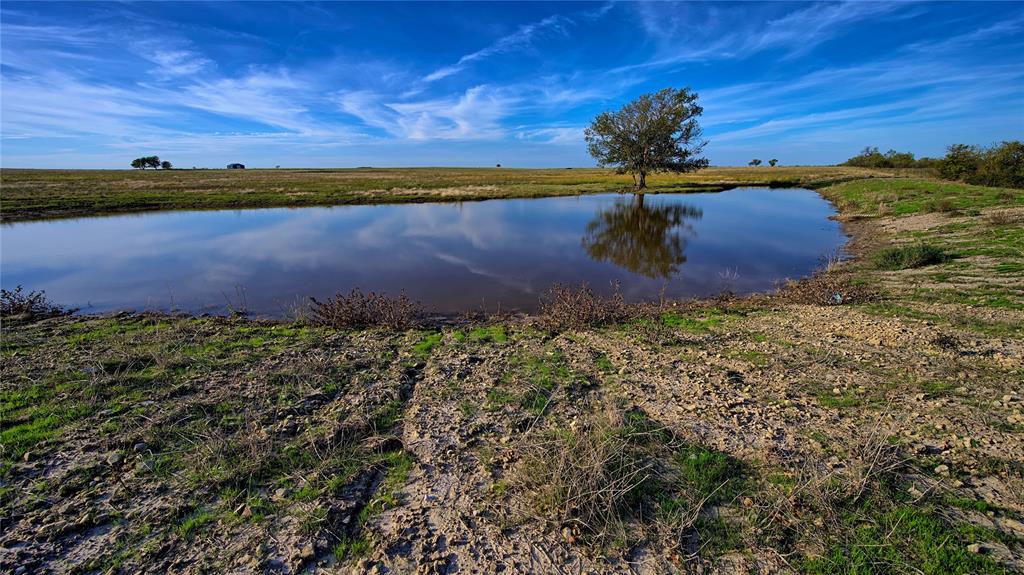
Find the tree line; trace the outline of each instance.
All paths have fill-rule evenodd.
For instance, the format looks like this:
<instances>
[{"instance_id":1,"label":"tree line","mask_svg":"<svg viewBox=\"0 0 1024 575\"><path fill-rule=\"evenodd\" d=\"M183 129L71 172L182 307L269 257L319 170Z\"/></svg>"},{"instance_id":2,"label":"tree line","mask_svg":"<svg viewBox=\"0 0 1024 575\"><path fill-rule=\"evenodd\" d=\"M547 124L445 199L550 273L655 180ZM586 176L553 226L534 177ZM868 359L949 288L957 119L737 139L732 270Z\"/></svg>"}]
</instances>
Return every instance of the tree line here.
<instances>
[{"instance_id":1,"label":"tree line","mask_svg":"<svg viewBox=\"0 0 1024 575\"><path fill-rule=\"evenodd\" d=\"M948 147L946 155L939 159L924 157L915 159L914 153L891 150L883 154L877 147L867 147L859 154L847 160L841 165L874 168L928 168L944 179L960 181L971 184L998 187L1024 188L1024 144L1020 141L1004 141L987 147L962 144L955 144Z\"/></svg>"},{"instance_id":2,"label":"tree line","mask_svg":"<svg viewBox=\"0 0 1024 575\"><path fill-rule=\"evenodd\" d=\"M169 161L161 161L158 156L146 156L132 160L131 165L132 168L141 169L153 168L154 169L160 168L161 169L172 169L174 165Z\"/></svg>"}]
</instances>

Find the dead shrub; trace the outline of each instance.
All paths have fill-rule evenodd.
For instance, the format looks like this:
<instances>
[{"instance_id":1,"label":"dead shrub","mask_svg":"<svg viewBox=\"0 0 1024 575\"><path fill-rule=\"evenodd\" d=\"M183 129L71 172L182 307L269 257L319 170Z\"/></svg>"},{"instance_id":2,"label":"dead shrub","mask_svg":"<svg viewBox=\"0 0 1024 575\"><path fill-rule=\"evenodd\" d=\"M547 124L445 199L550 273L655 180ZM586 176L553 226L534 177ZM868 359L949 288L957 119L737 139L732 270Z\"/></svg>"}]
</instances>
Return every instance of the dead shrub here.
<instances>
[{"instance_id":1,"label":"dead shrub","mask_svg":"<svg viewBox=\"0 0 1024 575\"><path fill-rule=\"evenodd\" d=\"M987 213L987 218L986 218L989 224L993 226L1004 226L1014 224L1020 222L1024 222L1024 215L1015 214L1008 210L1000 210Z\"/></svg>"},{"instance_id":2,"label":"dead shrub","mask_svg":"<svg viewBox=\"0 0 1024 575\"><path fill-rule=\"evenodd\" d=\"M955 206L950 198L935 198L926 203L925 207L929 212L950 213L955 210Z\"/></svg>"},{"instance_id":3,"label":"dead shrub","mask_svg":"<svg viewBox=\"0 0 1024 575\"><path fill-rule=\"evenodd\" d=\"M32 321L66 314L75 311L66 309L49 301L44 291L32 291L25 294L23 286L19 285L13 290L0 289L0 318Z\"/></svg>"},{"instance_id":4,"label":"dead shrub","mask_svg":"<svg viewBox=\"0 0 1024 575\"><path fill-rule=\"evenodd\" d=\"M314 298L310 298L312 303L309 318L312 324L340 328L362 328L379 326L398 330L407 329L418 324L422 316L422 308L417 302L413 302L403 291L398 297L390 297L385 294L370 292L365 294L357 288L346 295L340 293L322 302Z\"/></svg>"},{"instance_id":5,"label":"dead shrub","mask_svg":"<svg viewBox=\"0 0 1024 575\"><path fill-rule=\"evenodd\" d=\"M796 280L787 280L778 290L778 296L786 302L827 306L865 303L877 300L879 296L878 291L866 284L855 283L840 275L824 273L819 273L807 278Z\"/></svg>"},{"instance_id":6,"label":"dead shrub","mask_svg":"<svg viewBox=\"0 0 1024 575\"><path fill-rule=\"evenodd\" d=\"M607 297L596 294L588 285L582 284L575 288L555 284L540 297L539 312L542 324L550 328L561 329L601 325L623 321L636 316L638 308L629 305L625 302L618 285L614 283L612 295Z\"/></svg>"}]
</instances>

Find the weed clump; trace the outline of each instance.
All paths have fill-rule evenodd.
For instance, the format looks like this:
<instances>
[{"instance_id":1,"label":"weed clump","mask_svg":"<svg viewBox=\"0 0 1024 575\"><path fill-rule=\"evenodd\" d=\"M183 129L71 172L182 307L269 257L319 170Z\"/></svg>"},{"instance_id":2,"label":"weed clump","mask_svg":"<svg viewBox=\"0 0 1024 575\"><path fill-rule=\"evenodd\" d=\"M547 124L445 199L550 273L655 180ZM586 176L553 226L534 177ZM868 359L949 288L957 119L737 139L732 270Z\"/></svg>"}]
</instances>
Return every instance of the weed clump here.
<instances>
[{"instance_id":1,"label":"weed clump","mask_svg":"<svg viewBox=\"0 0 1024 575\"><path fill-rule=\"evenodd\" d=\"M559 427L533 433L524 443L523 454L515 479L521 488L526 512L532 520L553 523L570 539L598 547L629 545L643 538L662 538L671 545L679 545L686 539L697 537L696 527L713 519L708 507L726 504L741 492L745 485L743 464L728 455L699 445L679 442L668 429L636 410L618 417L607 414L597 415L564 428Z\"/></svg>"},{"instance_id":2,"label":"weed clump","mask_svg":"<svg viewBox=\"0 0 1024 575\"><path fill-rule=\"evenodd\" d=\"M1024 214L1015 214L1008 210L991 211L987 216L988 223L992 226L1004 226L1024 222Z\"/></svg>"},{"instance_id":3,"label":"weed clump","mask_svg":"<svg viewBox=\"0 0 1024 575\"><path fill-rule=\"evenodd\" d=\"M627 531L625 520L639 509L643 493L653 490L656 474L653 460L643 448L646 431L623 428L607 417L597 417L592 421L571 429L554 429L538 434L526 446L521 468L521 479L528 492L528 508L541 519L549 519L590 541L602 544L625 537Z\"/></svg>"},{"instance_id":4,"label":"weed clump","mask_svg":"<svg viewBox=\"0 0 1024 575\"><path fill-rule=\"evenodd\" d=\"M788 280L779 288L779 296L785 301L796 303L826 306L858 304L867 303L877 300L879 296L878 291L866 284L852 281L841 275L822 273L806 278L795 280Z\"/></svg>"},{"instance_id":5,"label":"weed clump","mask_svg":"<svg viewBox=\"0 0 1024 575\"><path fill-rule=\"evenodd\" d=\"M550 328L561 329L602 325L624 321L637 316L637 309L627 304L616 283L612 295L607 297L596 294L588 285L582 284L575 288L555 284L540 297L539 312L542 324Z\"/></svg>"},{"instance_id":6,"label":"weed clump","mask_svg":"<svg viewBox=\"0 0 1024 575\"><path fill-rule=\"evenodd\" d=\"M68 310L49 301L44 291L32 291L25 294L23 286L19 285L13 290L0 289L0 317L7 319L17 319L31 321L67 314L74 310Z\"/></svg>"},{"instance_id":7,"label":"weed clump","mask_svg":"<svg viewBox=\"0 0 1024 575\"><path fill-rule=\"evenodd\" d=\"M950 256L940 248L927 244L914 244L916 245L901 246L884 249L876 253L873 258L875 264L878 268L888 270L895 270L915 268L941 263L949 260Z\"/></svg>"},{"instance_id":8,"label":"weed clump","mask_svg":"<svg viewBox=\"0 0 1024 575\"><path fill-rule=\"evenodd\" d=\"M379 294L371 292L365 294L357 288L346 295L340 293L322 302L311 296L310 320L313 324L338 328L362 328L379 326L399 330L407 329L418 324L422 315L422 308L418 303L413 301L403 292L397 297L390 297L383 293Z\"/></svg>"}]
</instances>

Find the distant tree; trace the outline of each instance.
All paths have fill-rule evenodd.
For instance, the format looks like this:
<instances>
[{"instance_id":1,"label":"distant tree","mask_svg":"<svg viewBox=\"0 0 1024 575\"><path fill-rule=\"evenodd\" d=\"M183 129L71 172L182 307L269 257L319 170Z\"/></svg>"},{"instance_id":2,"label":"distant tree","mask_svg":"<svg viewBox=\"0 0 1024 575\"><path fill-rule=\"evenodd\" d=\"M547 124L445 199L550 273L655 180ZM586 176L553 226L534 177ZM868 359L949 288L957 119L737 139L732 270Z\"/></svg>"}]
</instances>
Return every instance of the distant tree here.
<instances>
[{"instance_id":1,"label":"distant tree","mask_svg":"<svg viewBox=\"0 0 1024 575\"><path fill-rule=\"evenodd\" d=\"M847 160L842 165L871 168L914 168L929 167L933 161L927 157L916 161L913 153L907 152L900 152L890 149L883 155L877 147L867 147L857 155Z\"/></svg>"},{"instance_id":2,"label":"distant tree","mask_svg":"<svg viewBox=\"0 0 1024 575\"><path fill-rule=\"evenodd\" d=\"M143 160L142 158L137 158L131 161L131 167L138 169L145 169L146 165Z\"/></svg>"},{"instance_id":3,"label":"distant tree","mask_svg":"<svg viewBox=\"0 0 1024 575\"><path fill-rule=\"evenodd\" d=\"M601 166L615 166L617 173L630 173L633 178L635 191L646 189L646 177L649 173L664 172L688 172L707 167L708 161L700 156L706 143L701 138L701 129L697 120L704 110L697 104L698 95L687 88L677 89L667 88L655 93L642 95L617 111L600 113L584 132L589 152Z\"/></svg>"},{"instance_id":4,"label":"distant tree","mask_svg":"<svg viewBox=\"0 0 1024 575\"><path fill-rule=\"evenodd\" d=\"M769 160L769 164L771 167L775 167L778 163L778 160L773 158Z\"/></svg>"},{"instance_id":5,"label":"distant tree","mask_svg":"<svg viewBox=\"0 0 1024 575\"><path fill-rule=\"evenodd\" d=\"M749 165L752 166L756 167L762 164L761 160L755 158L749 162Z\"/></svg>"},{"instance_id":6,"label":"distant tree","mask_svg":"<svg viewBox=\"0 0 1024 575\"><path fill-rule=\"evenodd\" d=\"M499 163L497 164L496 165L497 168L501 168L501 164Z\"/></svg>"},{"instance_id":7,"label":"distant tree","mask_svg":"<svg viewBox=\"0 0 1024 575\"><path fill-rule=\"evenodd\" d=\"M142 158L147 167L150 167L155 169L160 167L161 162L158 156L150 156Z\"/></svg>"},{"instance_id":8,"label":"distant tree","mask_svg":"<svg viewBox=\"0 0 1024 575\"><path fill-rule=\"evenodd\" d=\"M169 170L173 168L172 162L164 160L160 164L161 169Z\"/></svg>"},{"instance_id":9,"label":"distant tree","mask_svg":"<svg viewBox=\"0 0 1024 575\"><path fill-rule=\"evenodd\" d=\"M940 176L946 179L958 180L977 185L1024 188L1024 141L1005 141L988 148L959 144L949 146L945 157L935 162L935 166Z\"/></svg>"}]
</instances>

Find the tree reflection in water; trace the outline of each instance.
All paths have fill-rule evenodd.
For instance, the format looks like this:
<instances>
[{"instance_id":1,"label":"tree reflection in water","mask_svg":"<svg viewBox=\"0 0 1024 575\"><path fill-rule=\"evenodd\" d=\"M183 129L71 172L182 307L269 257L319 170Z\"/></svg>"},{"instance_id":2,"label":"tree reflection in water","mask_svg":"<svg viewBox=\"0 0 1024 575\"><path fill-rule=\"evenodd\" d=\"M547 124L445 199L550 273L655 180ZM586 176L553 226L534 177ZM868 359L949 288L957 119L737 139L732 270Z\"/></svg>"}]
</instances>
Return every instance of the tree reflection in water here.
<instances>
[{"instance_id":1,"label":"tree reflection in water","mask_svg":"<svg viewBox=\"0 0 1024 575\"><path fill-rule=\"evenodd\" d=\"M595 260L613 263L630 271L651 278L671 278L678 270L678 266L686 261L685 253L687 238L695 233L688 220L698 220L704 215L700 208L685 204L664 204L644 205L644 194L638 194L633 201L618 199L612 207L602 210L588 223L582 243L589 256Z\"/></svg>"}]
</instances>

